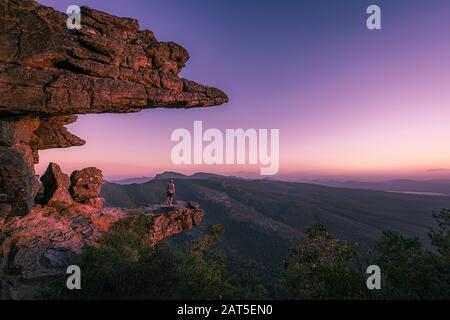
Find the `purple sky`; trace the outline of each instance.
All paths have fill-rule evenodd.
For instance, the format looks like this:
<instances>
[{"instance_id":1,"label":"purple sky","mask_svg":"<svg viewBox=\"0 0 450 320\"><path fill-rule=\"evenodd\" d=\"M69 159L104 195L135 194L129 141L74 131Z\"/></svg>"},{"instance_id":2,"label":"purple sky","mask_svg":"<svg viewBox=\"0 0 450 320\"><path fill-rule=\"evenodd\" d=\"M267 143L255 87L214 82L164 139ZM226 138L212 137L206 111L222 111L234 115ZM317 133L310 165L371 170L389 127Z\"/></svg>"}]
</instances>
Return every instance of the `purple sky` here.
<instances>
[{"instance_id":1,"label":"purple sky","mask_svg":"<svg viewBox=\"0 0 450 320\"><path fill-rule=\"evenodd\" d=\"M409 0L385 1L325 1L321 0L295 1L271 1L253 0L239 1L211 0L105 1L42 0L38 2L64 11L69 4L86 5L112 14L139 19L141 28L153 30L159 41L175 41L187 49L191 57L181 76L220 88L230 96L230 103L217 108L184 110L150 110L135 114L82 116L70 129L88 142L84 147L42 151L39 173L52 161L59 162L67 172L90 165L100 167L108 178L151 175L164 170L184 172L206 171L223 173L258 172L260 166L173 166L170 160L171 143L170 134L176 128L192 128L194 120L202 120L206 128L280 128L280 177L321 177L378 179L403 177L418 178L450 178L450 103L450 0L419 1ZM366 27L366 9L369 4L378 4L382 10L382 31L369 31Z\"/></svg>"}]
</instances>

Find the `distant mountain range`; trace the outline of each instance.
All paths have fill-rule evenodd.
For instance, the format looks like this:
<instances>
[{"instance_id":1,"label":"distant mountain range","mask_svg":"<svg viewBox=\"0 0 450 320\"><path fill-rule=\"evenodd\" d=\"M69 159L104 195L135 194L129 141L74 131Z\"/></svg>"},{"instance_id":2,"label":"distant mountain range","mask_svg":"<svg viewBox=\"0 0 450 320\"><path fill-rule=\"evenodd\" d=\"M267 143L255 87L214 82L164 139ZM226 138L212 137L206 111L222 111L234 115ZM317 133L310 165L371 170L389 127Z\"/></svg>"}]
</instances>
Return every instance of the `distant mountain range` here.
<instances>
[{"instance_id":1,"label":"distant mountain range","mask_svg":"<svg viewBox=\"0 0 450 320\"><path fill-rule=\"evenodd\" d=\"M190 175L186 175L174 172L167 171L160 174L157 174L154 179L156 180L183 179L207 179L213 177L222 177L221 175L210 173L200 172Z\"/></svg>"},{"instance_id":2,"label":"distant mountain range","mask_svg":"<svg viewBox=\"0 0 450 320\"><path fill-rule=\"evenodd\" d=\"M139 207L164 200L168 179L174 178L177 190L176 199L197 201L206 212L205 218L201 226L212 223L218 223L224 225L225 233L222 249L229 255L255 261L260 264L268 266L281 266L291 245L302 237L306 228L314 223L323 223L336 237L358 243L361 247L367 245L380 236L383 230L396 230L410 236L416 236L423 240L427 238L428 227L433 226L432 212L444 207L450 207L450 196L435 197L359 189L339 188L313 184L266 180L250 180L205 173L200 173L189 176L171 172L166 172L145 183L125 185L106 183L102 189L102 195L107 199L107 205L121 207ZM392 189L393 185L386 185L387 189ZM440 192L444 189L432 190Z\"/></svg>"},{"instance_id":3,"label":"distant mountain range","mask_svg":"<svg viewBox=\"0 0 450 320\"><path fill-rule=\"evenodd\" d=\"M130 178L118 180L110 180L107 182L112 183L119 184L123 185L134 184L144 183L149 181L153 179L153 177L136 177L134 178Z\"/></svg>"},{"instance_id":4,"label":"distant mountain range","mask_svg":"<svg viewBox=\"0 0 450 320\"><path fill-rule=\"evenodd\" d=\"M434 196L450 196L450 180L445 179L423 180L397 179L375 182L350 180L344 181L320 179L311 179L307 180L300 180L297 182L314 184L332 187L355 189L375 190L391 192L405 193ZM214 173L199 172L191 175L186 175L175 172L166 171L153 177L147 176L130 178L118 180L110 180L107 182L125 185L128 184L138 184L147 182L153 179L157 180L182 179L207 179L213 177L225 177ZM252 179L251 177L229 176L227 178L233 178ZM264 179L267 180L277 180L275 179Z\"/></svg>"},{"instance_id":5,"label":"distant mountain range","mask_svg":"<svg viewBox=\"0 0 450 320\"><path fill-rule=\"evenodd\" d=\"M192 175L186 175L174 172L167 171L160 174L158 174L154 177L149 177L145 176L141 177L135 177L123 179L115 180L108 180L108 183L120 184L121 185L136 184L140 184L145 183L153 179L156 180L182 179L206 179L211 177L216 176L220 177L220 175L209 173L200 172Z\"/></svg>"},{"instance_id":6,"label":"distant mountain range","mask_svg":"<svg viewBox=\"0 0 450 320\"><path fill-rule=\"evenodd\" d=\"M390 192L413 193L428 195L443 195L450 196L450 180L441 179L420 181L404 179L397 179L388 181L374 182L348 181L318 180L309 181L309 182L327 186L336 187L359 189L378 190Z\"/></svg>"}]
</instances>

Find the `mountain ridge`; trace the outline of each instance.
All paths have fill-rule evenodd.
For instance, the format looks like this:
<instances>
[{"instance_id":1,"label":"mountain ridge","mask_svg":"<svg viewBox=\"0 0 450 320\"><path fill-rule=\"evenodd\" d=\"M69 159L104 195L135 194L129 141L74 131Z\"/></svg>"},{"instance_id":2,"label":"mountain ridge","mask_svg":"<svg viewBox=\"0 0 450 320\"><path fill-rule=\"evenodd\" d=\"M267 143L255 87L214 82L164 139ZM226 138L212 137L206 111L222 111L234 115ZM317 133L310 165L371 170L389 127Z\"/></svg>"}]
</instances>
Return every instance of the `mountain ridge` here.
<instances>
[{"instance_id":1,"label":"mountain ridge","mask_svg":"<svg viewBox=\"0 0 450 320\"><path fill-rule=\"evenodd\" d=\"M317 184L334 187L353 188L359 189L376 190L392 192L415 192L443 194L443 195L450 196L450 180L446 179L430 179L424 180L402 179L394 179L375 182L366 181L350 180L341 181L333 180L313 180L310 182Z\"/></svg>"},{"instance_id":2,"label":"mountain ridge","mask_svg":"<svg viewBox=\"0 0 450 320\"><path fill-rule=\"evenodd\" d=\"M223 224L225 232L222 248L229 255L243 257L271 267L281 264L288 251L296 241L302 238L306 229L314 223L322 223L337 237L366 247L381 236L383 230L397 230L409 236L416 236L426 244L428 237L428 227L432 227L435 223L432 217L432 212L448 206L450 202L450 197L438 197L393 193L375 190L353 189L332 187L308 183L290 182L263 179L251 180L216 175L203 179L175 179L177 190L176 199L197 201L207 213L204 224ZM126 185L105 184L102 189L102 195L106 200L106 204L112 206L139 207L165 200L167 179L154 179L143 184Z\"/></svg>"}]
</instances>

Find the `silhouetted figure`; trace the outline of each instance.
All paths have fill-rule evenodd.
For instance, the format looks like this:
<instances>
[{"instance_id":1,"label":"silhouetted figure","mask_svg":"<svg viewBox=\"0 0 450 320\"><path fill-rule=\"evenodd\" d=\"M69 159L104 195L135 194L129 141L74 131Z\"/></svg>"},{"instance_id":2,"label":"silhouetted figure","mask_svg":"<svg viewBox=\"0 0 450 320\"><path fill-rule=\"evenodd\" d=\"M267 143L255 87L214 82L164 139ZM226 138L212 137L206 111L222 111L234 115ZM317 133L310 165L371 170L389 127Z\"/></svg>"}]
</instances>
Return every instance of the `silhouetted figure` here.
<instances>
[{"instance_id":1,"label":"silhouetted figure","mask_svg":"<svg viewBox=\"0 0 450 320\"><path fill-rule=\"evenodd\" d=\"M170 179L170 181L167 187L167 197L166 201L167 205L172 206L173 201L173 197L176 191L175 189L175 185L173 179Z\"/></svg>"}]
</instances>

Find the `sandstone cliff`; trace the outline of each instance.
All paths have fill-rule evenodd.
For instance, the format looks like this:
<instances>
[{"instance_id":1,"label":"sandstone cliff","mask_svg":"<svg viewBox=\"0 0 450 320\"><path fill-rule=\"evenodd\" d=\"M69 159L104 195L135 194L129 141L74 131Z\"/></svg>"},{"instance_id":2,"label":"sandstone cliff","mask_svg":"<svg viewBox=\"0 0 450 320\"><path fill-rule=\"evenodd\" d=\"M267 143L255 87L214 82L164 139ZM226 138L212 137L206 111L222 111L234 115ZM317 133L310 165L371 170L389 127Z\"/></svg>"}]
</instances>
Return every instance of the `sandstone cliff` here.
<instances>
[{"instance_id":1,"label":"sandstone cliff","mask_svg":"<svg viewBox=\"0 0 450 320\"><path fill-rule=\"evenodd\" d=\"M61 211L49 206L35 206L29 214L23 217L0 218L0 227L2 231L0 237L0 299L33 299L38 292L46 287L57 276L65 274L66 270L69 265L77 264L79 256L85 246L97 245L101 240L101 236L116 222L134 213L126 209L118 208L99 209L85 204L75 203ZM148 225L148 242L150 247L168 237L189 229L199 224L203 217L204 213L200 208L187 204L175 205L177 206L145 211L152 219L152 223Z\"/></svg>"},{"instance_id":2,"label":"sandstone cliff","mask_svg":"<svg viewBox=\"0 0 450 320\"><path fill-rule=\"evenodd\" d=\"M140 30L137 20L116 17L86 7L82 8L82 30L67 30L66 15L30 0L0 0L0 112L0 298L13 299L30 298L52 278L65 273L67 266L76 263L83 248L100 244L103 235L118 221L134 213L123 208L103 208L105 200L99 196L103 178L101 171L93 167L75 171L70 176L63 173L57 164L51 163L39 181L35 175L34 166L39 160L38 150L84 145L85 141L70 133L64 126L76 121L78 114L111 112L116 113L136 112L146 108L166 107L177 108L206 107L225 103L229 100L221 90L196 83L178 76L189 57L185 49L172 42L158 42L151 31ZM148 226L148 246L153 246L159 241L193 227L202 221L204 213L195 203L181 203L173 207L157 206L141 210L151 218Z\"/></svg>"},{"instance_id":3,"label":"sandstone cliff","mask_svg":"<svg viewBox=\"0 0 450 320\"><path fill-rule=\"evenodd\" d=\"M82 8L82 28L78 30L68 30L66 25L67 15L29 0L0 0L0 93L0 216L26 214L32 207L39 185L34 172L34 164L39 161L38 150L84 145L85 141L71 134L64 126L75 121L77 114L113 112L118 113L136 112L146 108L166 107L177 108L205 107L226 103L229 98L221 91L178 76L189 57L185 49L173 42L159 42L150 30L139 30L139 23L133 19L116 17L87 7Z\"/></svg>"},{"instance_id":4,"label":"sandstone cliff","mask_svg":"<svg viewBox=\"0 0 450 320\"><path fill-rule=\"evenodd\" d=\"M135 212L120 208L102 208L105 201L100 196L101 187L104 181L100 170L92 167L75 171L69 176L62 172L58 164L50 163L45 173L41 178L43 185L38 204L34 206L30 213L24 216L10 216L0 217L0 299L30 299L41 289L45 288L54 277L63 274L69 265L76 264L84 246L96 246L100 242L103 234L109 230L113 224ZM154 205L138 210L151 218L151 222L145 225L148 245L153 246L159 241L200 224L204 214L197 204L180 202L174 206Z\"/></svg>"}]
</instances>

